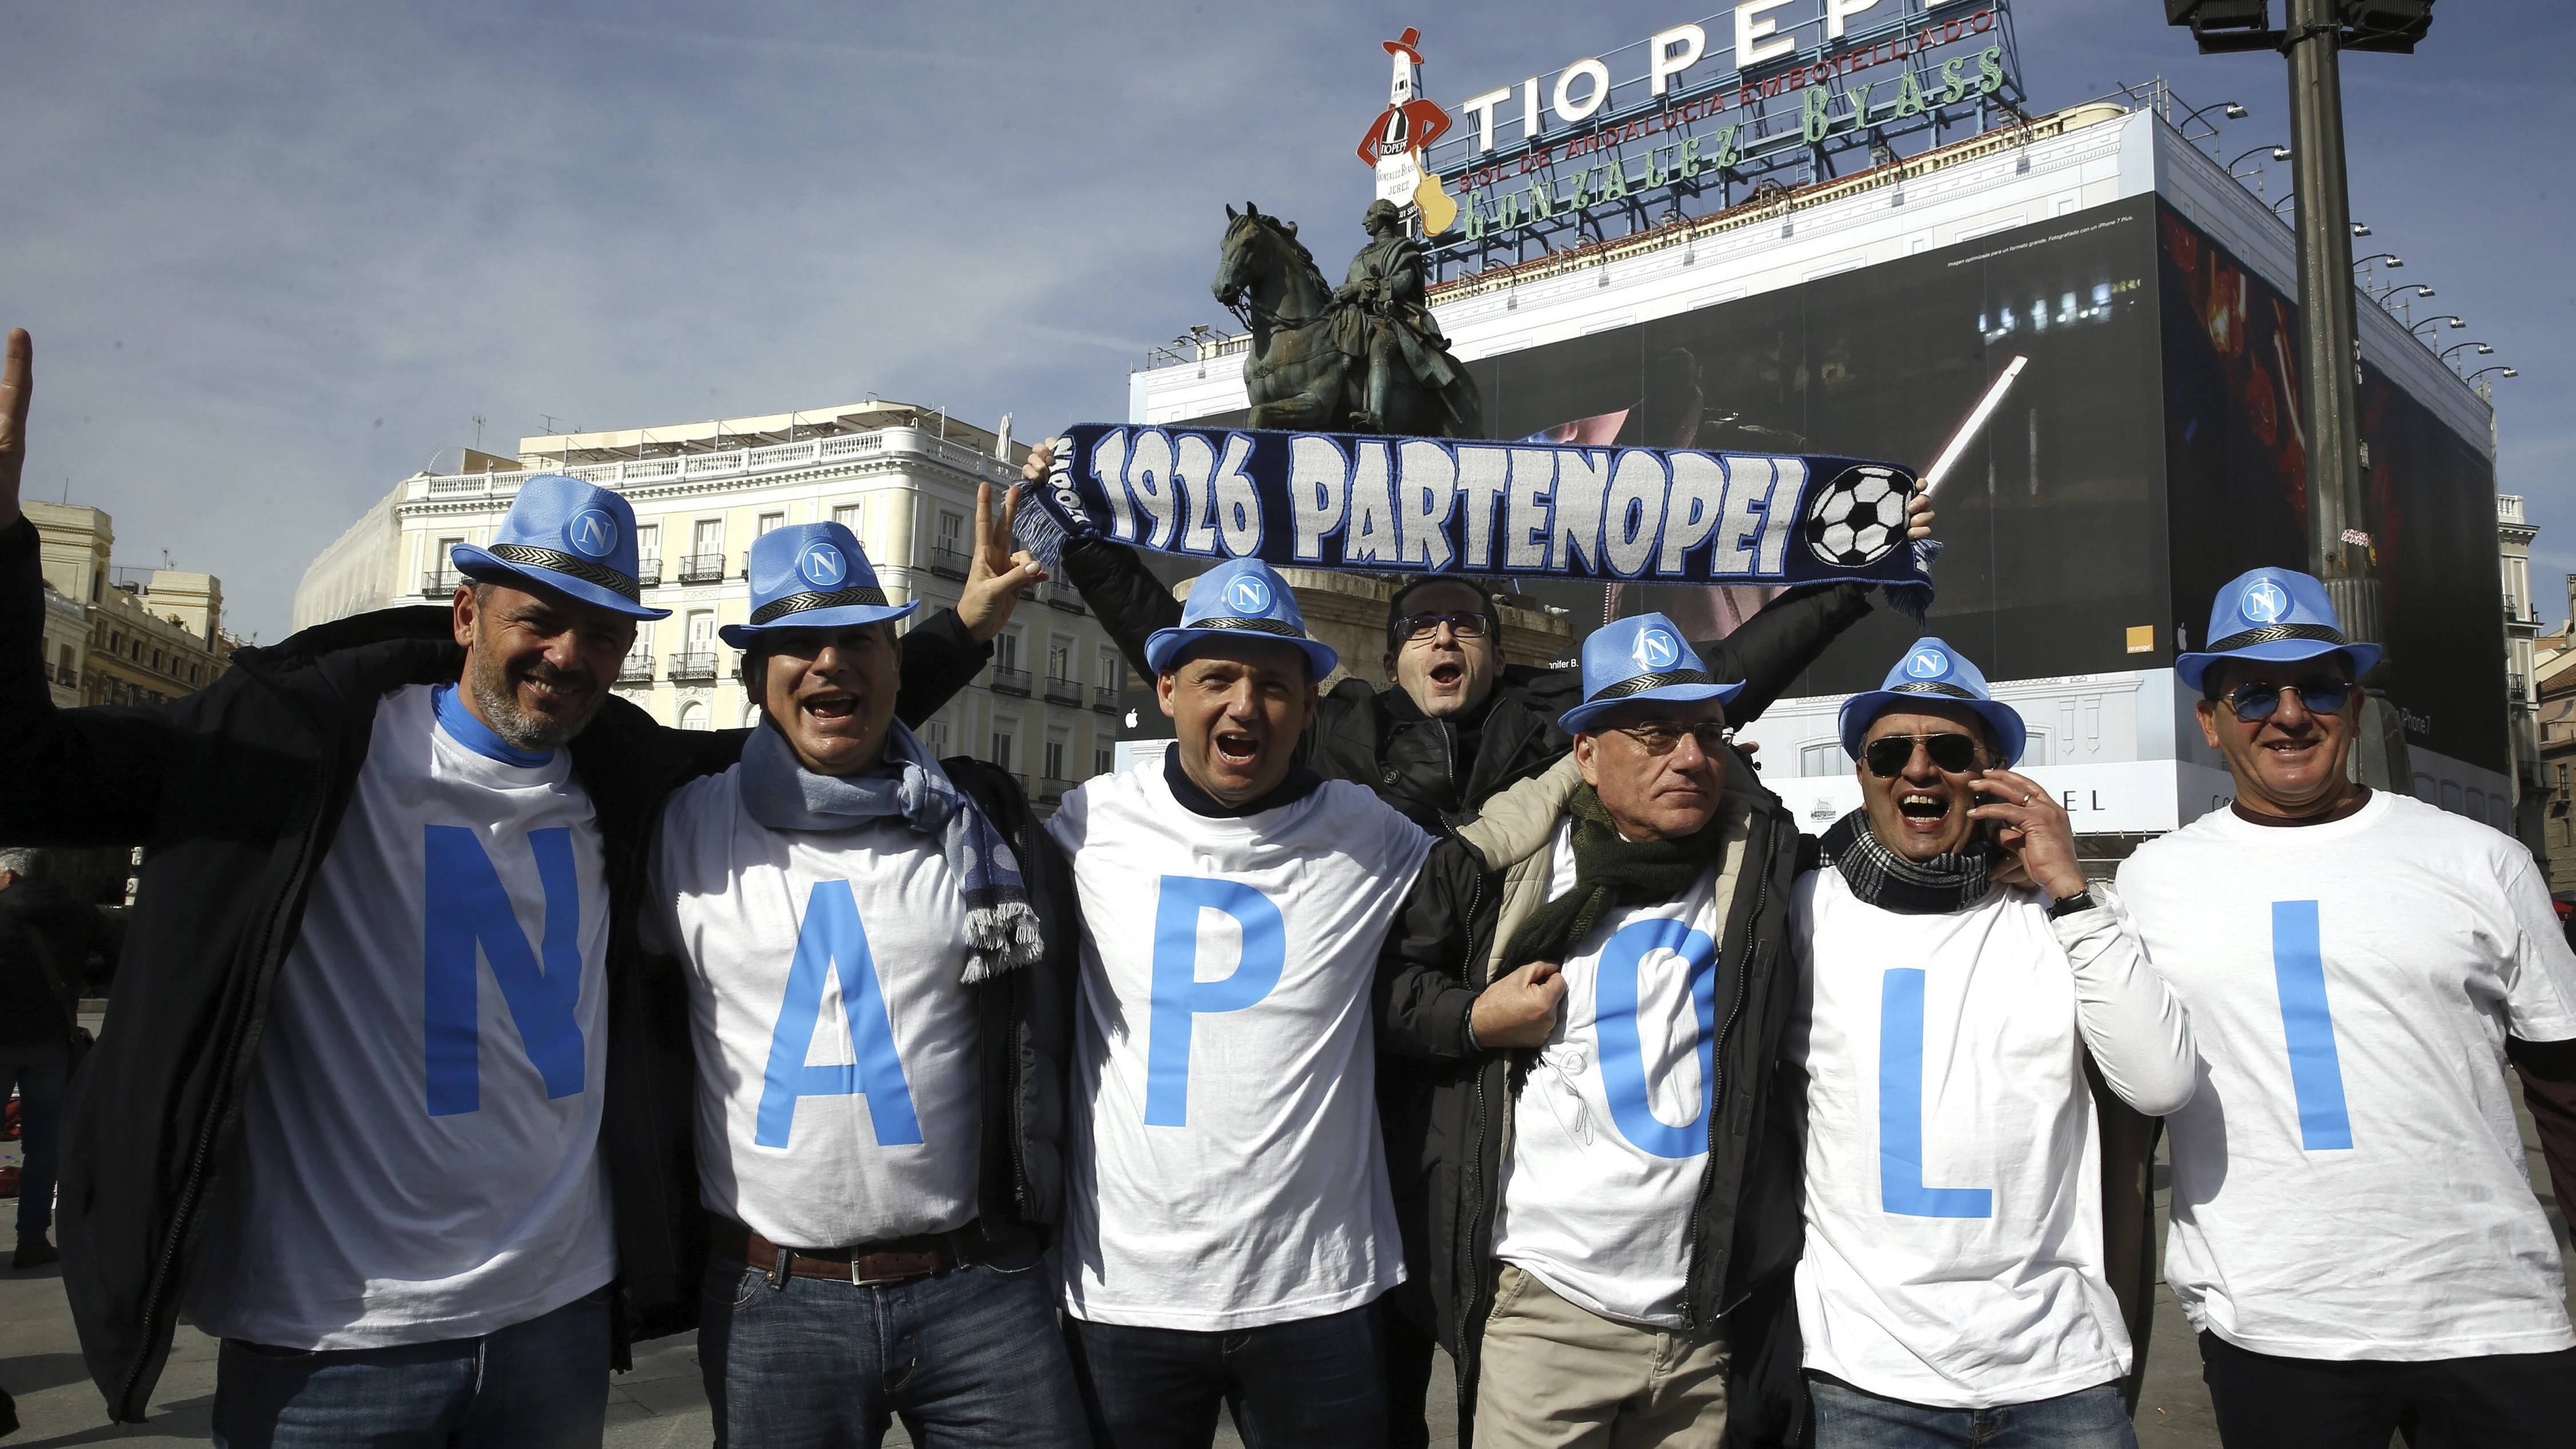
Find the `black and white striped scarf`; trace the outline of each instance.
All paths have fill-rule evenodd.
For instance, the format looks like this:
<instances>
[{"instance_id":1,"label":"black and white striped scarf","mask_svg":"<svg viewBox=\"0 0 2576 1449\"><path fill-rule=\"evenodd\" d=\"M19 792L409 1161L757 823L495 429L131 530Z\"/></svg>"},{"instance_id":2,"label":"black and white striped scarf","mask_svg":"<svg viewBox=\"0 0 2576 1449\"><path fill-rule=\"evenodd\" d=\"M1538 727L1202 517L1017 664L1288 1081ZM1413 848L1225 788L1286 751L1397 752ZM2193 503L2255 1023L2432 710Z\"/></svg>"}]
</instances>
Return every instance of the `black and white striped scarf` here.
<instances>
[{"instance_id":1,"label":"black and white striped scarf","mask_svg":"<svg viewBox=\"0 0 2576 1449\"><path fill-rule=\"evenodd\" d=\"M1989 877L1997 852L1991 843L1981 841L1968 851L1946 854L1921 862L1910 861L1881 842L1871 830L1865 808L1846 813L1827 830L1819 843L1824 858L1838 869L1857 898L1899 914L1942 914L1982 900L1992 887Z\"/></svg>"}]
</instances>

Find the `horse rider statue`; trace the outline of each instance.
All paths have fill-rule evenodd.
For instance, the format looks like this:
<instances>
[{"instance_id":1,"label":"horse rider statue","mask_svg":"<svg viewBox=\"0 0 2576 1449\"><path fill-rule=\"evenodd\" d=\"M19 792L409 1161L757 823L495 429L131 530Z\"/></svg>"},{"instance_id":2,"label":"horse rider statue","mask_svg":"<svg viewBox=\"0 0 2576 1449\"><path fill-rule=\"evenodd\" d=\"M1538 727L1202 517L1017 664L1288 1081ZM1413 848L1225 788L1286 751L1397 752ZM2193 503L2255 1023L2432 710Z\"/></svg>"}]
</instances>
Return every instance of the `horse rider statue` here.
<instances>
[{"instance_id":1,"label":"horse rider statue","mask_svg":"<svg viewBox=\"0 0 2576 1449\"><path fill-rule=\"evenodd\" d=\"M1428 307L1423 246L1408 234L1401 209L1382 198L1369 205L1362 222L1371 239L1353 258L1344 283L1334 294L1338 350L1366 363L1365 384L1350 426L1358 432L1400 431L1440 436L1473 437L1481 435L1481 405L1476 385L1448 350L1448 343Z\"/></svg>"}]
</instances>

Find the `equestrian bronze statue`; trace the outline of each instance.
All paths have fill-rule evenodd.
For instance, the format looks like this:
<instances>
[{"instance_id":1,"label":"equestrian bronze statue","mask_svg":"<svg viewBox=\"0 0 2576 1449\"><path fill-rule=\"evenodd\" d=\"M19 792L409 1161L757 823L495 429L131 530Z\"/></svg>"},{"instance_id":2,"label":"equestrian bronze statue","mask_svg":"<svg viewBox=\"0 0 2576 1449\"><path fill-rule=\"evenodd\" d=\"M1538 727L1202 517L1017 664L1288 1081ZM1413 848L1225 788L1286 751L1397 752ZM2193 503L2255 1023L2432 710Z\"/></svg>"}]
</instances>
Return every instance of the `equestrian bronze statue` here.
<instances>
[{"instance_id":1,"label":"equestrian bronze statue","mask_svg":"<svg viewBox=\"0 0 2576 1449\"><path fill-rule=\"evenodd\" d=\"M1253 427L1468 438L1482 436L1481 400L1475 382L1453 355L1428 308L1423 243L1407 235L1399 209L1383 200L1373 203L1363 219L1372 239L1353 259L1342 288L1330 289L1292 222L1232 206L1214 295L1247 323L1253 340L1243 368Z\"/></svg>"}]
</instances>

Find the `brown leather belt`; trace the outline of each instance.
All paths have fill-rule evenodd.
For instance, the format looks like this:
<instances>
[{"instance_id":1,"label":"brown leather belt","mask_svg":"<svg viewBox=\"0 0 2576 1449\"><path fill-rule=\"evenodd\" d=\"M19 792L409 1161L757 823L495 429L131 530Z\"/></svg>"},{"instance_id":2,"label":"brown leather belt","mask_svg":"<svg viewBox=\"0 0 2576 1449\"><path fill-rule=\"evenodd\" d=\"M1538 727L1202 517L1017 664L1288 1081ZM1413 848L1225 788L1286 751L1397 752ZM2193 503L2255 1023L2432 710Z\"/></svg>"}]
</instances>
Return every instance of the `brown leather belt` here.
<instances>
[{"instance_id":1,"label":"brown leather belt","mask_svg":"<svg viewBox=\"0 0 2576 1449\"><path fill-rule=\"evenodd\" d=\"M984 1263L1006 1245L988 1240L979 1219L947 1233L919 1235L836 1248L792 1248L774 1244L741 1222L710 1213L710 1245L715 1253L764 1271L772 1287L781 1287L788 1276L841 1281L860 1286L902 1283L935 1276L964 1263Z\"/></svg>"}]
</instances>

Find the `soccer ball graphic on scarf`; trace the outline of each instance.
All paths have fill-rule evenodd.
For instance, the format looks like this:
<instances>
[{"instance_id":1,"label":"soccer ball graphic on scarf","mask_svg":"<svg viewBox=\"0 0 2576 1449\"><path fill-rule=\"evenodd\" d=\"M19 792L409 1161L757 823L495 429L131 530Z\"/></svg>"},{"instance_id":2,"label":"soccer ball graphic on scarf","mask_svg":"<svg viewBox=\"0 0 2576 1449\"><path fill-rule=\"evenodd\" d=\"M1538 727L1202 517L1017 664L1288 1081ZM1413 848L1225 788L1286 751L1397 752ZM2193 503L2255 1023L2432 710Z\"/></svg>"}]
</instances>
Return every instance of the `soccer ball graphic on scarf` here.
<instances>
[{"instance_id":1,"label":"soccer ball graphic on scarf","mask_svg":"<svg viewBox=\"0 0 2576 1449\"><path fill-rule=\"evenodd\" d=\"M1806 542L1818 560L1840 567L1860 567L1881 559L1905 537L1910 490L1891 468L1866 465L1850 468L1818 492L1802 528Z\"/></svg>"}]
</instances>

